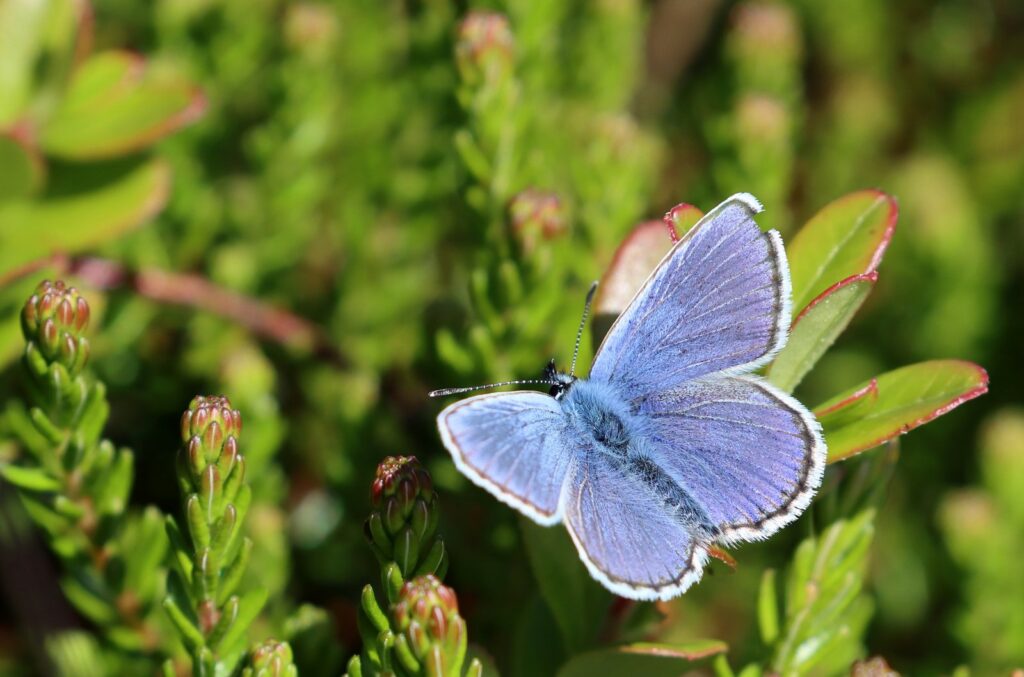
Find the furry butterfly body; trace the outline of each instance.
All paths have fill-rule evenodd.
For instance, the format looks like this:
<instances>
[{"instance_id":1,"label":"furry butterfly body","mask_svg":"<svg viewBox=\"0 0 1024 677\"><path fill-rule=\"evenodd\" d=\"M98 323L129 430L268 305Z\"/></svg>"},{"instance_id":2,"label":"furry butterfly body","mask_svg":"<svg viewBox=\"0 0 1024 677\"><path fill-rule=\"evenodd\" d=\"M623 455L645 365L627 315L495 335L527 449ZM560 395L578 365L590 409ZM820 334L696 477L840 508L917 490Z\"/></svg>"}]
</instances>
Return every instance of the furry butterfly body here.
<instances>
[{"instance_id":1,"label":"furry butterfly body","mask_svg":"<svg viewBox=\"0 0 1024 677\"><path fill-rule=\"evenodd\" d=\"M613 592L633 599L666 599L680 594L701 577L710 546L766 538L803 512L820 483L827 451L816 419L801 403L751 374L783 347L790 320L789 270L780 236L774 231L762 232L753 219L761 205L743 193L726 200L701 220L665 257L609 331L596 354L588 380L550 371L551 394L523 391L481 394L449 405L437 418L442 439L462 472L500 499L543 525L564 522L589 572Z\"/></svg>"}]
</instances>

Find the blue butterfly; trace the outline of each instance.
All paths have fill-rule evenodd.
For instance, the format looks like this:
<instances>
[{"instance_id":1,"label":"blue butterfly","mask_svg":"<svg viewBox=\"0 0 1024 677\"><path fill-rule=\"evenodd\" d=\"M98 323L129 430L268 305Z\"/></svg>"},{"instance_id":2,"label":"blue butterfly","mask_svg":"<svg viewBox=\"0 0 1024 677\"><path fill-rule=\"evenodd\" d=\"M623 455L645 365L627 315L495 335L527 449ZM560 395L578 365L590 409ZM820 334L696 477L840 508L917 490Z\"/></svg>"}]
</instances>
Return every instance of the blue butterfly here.
<instances>
[{"instance_id":1,"label":"blue butterfly","mask_svg":"<svg viewBox=\"0 0 1024 677\"><path fill-rule=\"evenodd\" d=\"M597 351L588 380L556 371L550 363L545 381L551 394L525 390L477 395L447 406L436 419L442 439L460 471L501 500L544 526L564 522L590 574L617 595L640 600L668 599L681 594L701 577L711 546L766 538L801 515L821 483L827 452L819 423L803 404L752 374L784 347L791 318L790 271L779 232L763 232L752 218L762 206L749 194L736 194L711 211L669 251L611 327ZM475 389L460 388L432 392L441 396Z\"/></svg>"}]
</instances>

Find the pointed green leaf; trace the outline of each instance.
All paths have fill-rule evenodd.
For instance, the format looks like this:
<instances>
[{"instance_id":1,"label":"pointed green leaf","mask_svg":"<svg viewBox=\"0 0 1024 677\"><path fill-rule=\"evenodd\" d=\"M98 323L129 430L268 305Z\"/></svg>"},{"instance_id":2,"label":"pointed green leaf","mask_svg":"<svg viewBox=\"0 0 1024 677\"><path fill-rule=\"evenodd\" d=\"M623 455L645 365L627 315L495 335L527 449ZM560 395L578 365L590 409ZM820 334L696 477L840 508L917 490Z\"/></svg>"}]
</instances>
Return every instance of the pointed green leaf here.
<instances>
[{"instance_id":1,"label":"pointed green leaf","mask_svg":"<svg viewBox=\"0 0 1024 677\"><path fill-rule=\"evenodd\" d=\"M864 190L849 194L827 205L813 217L806 224L788 244L787 252L791 270L793 309L801 310L824 291L841 280L874 271L880 262L894 231L898 213L895 201L891 196L876 190Z\"/></svg>"},{"instance_id":2,"label":"pointed green leaf","mask_svg":"<svg viewBox=\"0 0 1024 677\"><path fill-rule=\"evenodd\" d=\"M778 674L806 674L826 657L821 648L828 645L833 652L844 657L857 655L870 610L869 601L860 594L867 566L867 556L874 534L874 509L868 509L847 520L837 520L818 536L805 539L799 546L787 579L785 623L775 648L772 666Z\"/></svg>"},{"instance_id":3,"label":"pointed green leaf","mask_svg":"<svg viewBox=\"0 0 1024 677\"><path fill-rule=\"evenodd\" d=\"M57 491L61 486L60 482L40 468L24 467L8 465L0 467L0 473L10 483L24 490L43 492Z\"/></svg>"},{"instance_id":4,"label":"pointed green leaf","mask_svg":"<svg viewBox=\"0 0 1024 677\"><path fill-rule=\"evenodd\" d=\"M589 575L565 529L540 526L525 518L520 518L520 525L532 569L542 595L558 624L567 650L574 653L592 644L605 617L607 608L611 601L611 595Z\"/></svg>"},{"instance_id":5,"label":"pointed green leaf","mask_svg":"<svg viewBox=\"0 0 1024 677\"><path fill-rule=\"evenodd\" d=\"M245 635L253 621L263 608L267 598L267 590L260 588L248 592L240 599L237 617L231 627L226 631L221 640L214 649L220 654L230 654L237 651L244 645Z\"/></svg>"},{"instance_id":6,"label":"pointed green leaf","mask_svg":"<svg viewBox=\"0 0 1024 677\"><path fill-rule=\"evenodd\" d=\"M65 595L78 611L95 623L101 626L112 625L118 622L118 614L111 600L102 592L73 576L67 576L61 580L61 588Z\"/></svg>"},{"instance_id":7,"label":"pointed green leaf","mask_svg":"<svg viewBox=\"0 0 1024 677\"><path fill-rule=\"evenodd\" d=\"M78 160L107 158L141 149L199 117L205 108L205 100L196 88L179 73L149 65L137 55L128 52L112 51L93 56L78 68L73 76L69 89L52 118L48 120L41 133L41 143L49 154Z\"/></svg>"},{"instance_id":8,"label":"pointed green leaf","mask_svg":"<svg viewBox=\"0 0 1024 677\"><path fill-rule=\"evenodd\" d=\"M92 190L48 199L44 202L19 201L0 204L0 239L5 245L0 251L0 270L9 270L51 255L56 251L72 254L114 239L144 222L161 209L166 200L170 183L170 173L167 165L159 161L150 161Z\"/></svg>"},{"instance_id":9,"label":"pointed green leaf","mask_svg":"<svg viewBox=\"0 0 1024 677\"><path fill-rule=\"evenodd\" d=\"M171 570L168 575L167 584L167 595L163 601L163 607L184 641L191 651L203 646L205 641L199 628L192 601L182 578L176 570Z\"/></svg>"},{"instance_id":10,"label":"pointed green leaf","mask_svg":"<svg viewBox=\"0 0 1024 677\"><path fill-rule=\"evenodd\" d=\"M786 345L769 366L767 376L771 382L786 392L793 390L846 328L873 288L877 280L877 272L873 271L866 274L854 276L841 281L823 292L809 303L794 319Z\"/></svg>"},{"instance_id":11,"label":"pointed green leaf","mask_svg":"<svg viewBox=\"0 0 1024 677\"><path fill-rule=\"evenodd\" d=\"M984 369L973 363L956 360L935 360L915 364L882 374L874 380L878 395L873 402L865 398L857 413L858 417L846 416L838 419L828 416L821 418L831 462L838 461L873 447L924 424L966 402L987 392L988 376ZM860 392L871 392L871 382L866 382L840 394L815 408L819 411L834 409Z\"/></svg>"},{"instance_id":12,"label":"pointed green leaf","mask_svg":"<svg viewBox=\"0 0 1024 677\"><path fill-rule=\"evenodd\" d=\"M758 599L758 619L760 632L762 640L766 645L772 644L778 636L779 630L779 616L776 583L776 573L774 569L766 569L762 576Z\"/></svg>"},{"instance_id":13,"label":"pointed green leaf","mask_svg":"<svg viewBox=\"0 0 1024 677\"><path fill-rule=\"evenodd\" d=\"M717 640L695 640L684 644L636 643L579 654L570 659L558 672L558 677L581 677L601 674L610 677L635 677L642 675L649 677L676 677L693 669L693 661L719 654L727 651L727 644Z\"/></svg>"}]
</instances>

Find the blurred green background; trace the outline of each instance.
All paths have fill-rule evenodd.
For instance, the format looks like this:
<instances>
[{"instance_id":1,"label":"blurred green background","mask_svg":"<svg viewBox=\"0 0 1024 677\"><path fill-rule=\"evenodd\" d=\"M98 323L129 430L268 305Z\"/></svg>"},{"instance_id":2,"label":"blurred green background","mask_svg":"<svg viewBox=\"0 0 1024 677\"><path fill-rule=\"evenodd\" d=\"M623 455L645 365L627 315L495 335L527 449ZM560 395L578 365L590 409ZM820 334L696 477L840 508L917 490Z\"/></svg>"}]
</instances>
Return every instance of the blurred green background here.
<instances>
[{"instance_id":1,"label":"blurred green background","mask_svg":"<svg viewBox=\"0 0 1024 677\"><path fill-rule=\"evenodd\" d=\"M275 0L96 0L94 4L0 0L0 115L0 218L3 391L18 391L16 311L38 278L59 273L76 283L95 307L92 368L107 385L112 410L106 436L136 451L135 504L178 510L172 471L180 412L197 392L224 392L246 417L245 450L258 503L248 519L256 548L249 574L272 592L267 624L280 624L300 602L327 609L344 656L359 649L356 615L360 588L378 574L361 532L375 465L387 454L417 455L440 490L452 585L474 642L487 649L504 674L529 674L518 655L565 649L534 646L522 627L537 623L539 600L516 515L458 475L439 442L429 389L536 375L552 355L566 369L583 296L631 227L685 201L707 210L735 191L753 192L767 207L759 222L789 236L823 205L858 188L878 188L898 198L900 216L876 289L848 331L796 392L811 403L906 362L952 357L976 361L993 376L989 395L908 436L879 518L867 581L875 608L864 645L907 674L945 674L964 663L987 675L1024 663L1024 398L1019 387L1024 313L1024 5L1010 0L724 2L716 0L566 0L460 3L441 0L298 2ZM728 641L733 665L759 655L754 602L763 566L784 567L803 532L798 525L768 543L742 547L736 572L720 566L671 607L657 633L660 638L712 637ZM144 91L121 118L110 91L97 97L87 81L65 97L68 75L86 54L113 49L145 56ZM0 609L0 670L31 672L31 647L12 608ZM75 122L93 105L100 121Z\"/></svg>"}]
</instances>

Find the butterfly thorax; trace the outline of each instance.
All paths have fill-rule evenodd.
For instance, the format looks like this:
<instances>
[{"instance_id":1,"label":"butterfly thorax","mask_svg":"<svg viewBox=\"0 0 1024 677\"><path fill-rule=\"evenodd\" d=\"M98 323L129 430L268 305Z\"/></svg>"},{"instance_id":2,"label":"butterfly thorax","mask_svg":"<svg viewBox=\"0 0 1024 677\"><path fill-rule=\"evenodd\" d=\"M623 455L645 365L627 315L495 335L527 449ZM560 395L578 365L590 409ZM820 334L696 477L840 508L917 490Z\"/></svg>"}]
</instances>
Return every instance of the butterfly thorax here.
<instances>
[{"instance_id":1,"label":"butterfly thorax","mask_svg":"<svg viewBox=\"0 0 1024 677\"><path fill-rule=\"evenodd\" d=\"M635 439L634 415L630 412L628 404L618 396L615 390L602 383L576 378L560 400L563 409L573 425L587 434L601 450L622 456L626 455L631 441Z\"/></svg>"}]
</instances>

